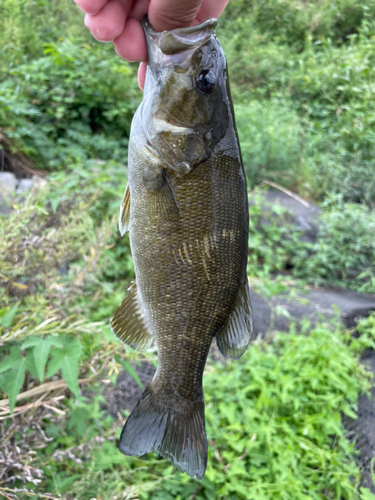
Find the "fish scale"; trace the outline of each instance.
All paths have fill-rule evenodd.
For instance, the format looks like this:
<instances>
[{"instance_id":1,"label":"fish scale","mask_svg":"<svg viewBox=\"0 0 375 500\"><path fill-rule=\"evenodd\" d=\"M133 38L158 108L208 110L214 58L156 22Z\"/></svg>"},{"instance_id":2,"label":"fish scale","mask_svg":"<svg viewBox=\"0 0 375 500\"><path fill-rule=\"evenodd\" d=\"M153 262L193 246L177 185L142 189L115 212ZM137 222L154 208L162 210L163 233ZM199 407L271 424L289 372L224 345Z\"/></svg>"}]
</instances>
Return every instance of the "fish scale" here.
<instances>
[{"instance_id":1,"label":"fish scale","mask_svg":"<svg viewBox=\"0 0 375 500\"><path fill-rule=\"evenodd\" d=\"M154 451L170 459L175 466L193 477L202 478L206 469L207 457L202 379L207 356L214 336L223 355L239 358L249 345L252 328L252 314L246 270L248 246L248 208L246 182L235 127L224 54L214 32L215 20L209 20L193 28L186 28L156 34L146 20L144 26L149 55L144 99L133 120L129 145L128 184L122 204L120 219L120 231L129 230L136 280L127 296L111 320L112 329L117 336L134 348L145 348L155 336L158 350L158 369L124 426L120 440L120 450L127 455L140 455ZM201 89L196 85L206 78L210 78ZM184 113L187 103L194 108ZM162 47L168 47L167 53L162 52Z\"/></svg>"}]
</instances>

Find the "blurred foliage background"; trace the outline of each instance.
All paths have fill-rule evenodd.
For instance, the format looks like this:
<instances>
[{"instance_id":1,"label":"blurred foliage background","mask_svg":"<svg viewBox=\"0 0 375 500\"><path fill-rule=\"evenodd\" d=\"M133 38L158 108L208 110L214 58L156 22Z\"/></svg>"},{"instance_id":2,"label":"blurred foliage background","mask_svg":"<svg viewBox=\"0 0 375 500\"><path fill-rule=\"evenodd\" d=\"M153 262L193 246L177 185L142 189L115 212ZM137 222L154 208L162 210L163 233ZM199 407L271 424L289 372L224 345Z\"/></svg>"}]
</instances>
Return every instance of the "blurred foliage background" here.
<instances>
[{"instance_id":1,"label":"blurred foliage background","mask_svg":"<svg viewBox=\"0 0 375 500\"><path fill-rule=\"evenodd\" d=\"M0 7L0 138L8 156L12 154L48 175L48 186L24 200L14 199L10 217L0 217L0 461L0 493L12 498L121 499L326 499L375 500L375 496L359 485L359 470L353 458L355 452L342 427L340 415L354 416L359 394L369 389L368 377L357 360L365 348L374 347L375 317L361 322L358 340L337 324L303 328L306 335L277 333L272 342L260 342L237 363L209 365L205 378L209 456L208 472L201 483L175 472L165 460L124 458L115 445L124 416L116 421L103 411L102 385L115 383L118 372L124 368L131 372L139 360L155 361L155 351L139 355L119 344L110 332L108 321L134 276L128 238L120 238L117 229L118 209L126 182L127 145L132 116L142 97L136 82L137 66L120 60L110 44L98 44L84 28L81 13L70 0L2 0ZM231 0L216 30L228 58L234 104L245 169L252 194L263 179L273 181L319 203L322 210L321 236L315 245L300 242L298 230L274 223L263 233L256 223L262 215L261 203L255 200L251 213L249 272L269 295L288 289L273 273L287 272L297 285L335 285L375 294L375 0Z\"/></svg>"}]
</instances>

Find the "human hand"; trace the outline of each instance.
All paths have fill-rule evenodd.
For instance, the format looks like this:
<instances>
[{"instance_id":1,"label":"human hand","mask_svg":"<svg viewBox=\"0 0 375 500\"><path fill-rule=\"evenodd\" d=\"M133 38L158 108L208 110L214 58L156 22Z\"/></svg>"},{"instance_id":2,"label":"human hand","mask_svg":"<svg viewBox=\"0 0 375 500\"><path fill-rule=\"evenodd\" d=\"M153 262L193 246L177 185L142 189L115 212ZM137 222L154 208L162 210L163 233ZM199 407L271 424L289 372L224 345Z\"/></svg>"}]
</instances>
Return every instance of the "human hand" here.
<instances>
[{"instance_id":1,"label":"human hand","mask_svg":"<svg viewBox=\"0 0 375 500\"><path fill-rule=\"evenodd\" d=\"M169 30L198 24L208 18L218 18L230 0L74 0L77 5L86 13L84 21L86 26L97 40L105 42L113 42L117 53L124 59L132 62L141 61L138 73L138 80L139 86L143 91L146 69L147 51L145 39L141 23L143 16L147 14L151 24L156 31Z\"/></svg>"}]
</instances>

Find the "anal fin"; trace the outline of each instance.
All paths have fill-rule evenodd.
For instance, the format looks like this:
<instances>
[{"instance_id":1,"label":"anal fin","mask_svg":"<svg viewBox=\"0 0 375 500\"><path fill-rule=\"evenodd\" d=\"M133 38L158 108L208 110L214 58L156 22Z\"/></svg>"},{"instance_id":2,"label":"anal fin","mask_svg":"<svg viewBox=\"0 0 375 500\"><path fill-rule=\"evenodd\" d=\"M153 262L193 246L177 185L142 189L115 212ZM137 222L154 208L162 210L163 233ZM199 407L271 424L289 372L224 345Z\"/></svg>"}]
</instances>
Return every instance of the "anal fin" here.
<instances>
[{"instance_id":1,"label":"anal fin","mask_svg":"<svg viewBox=\"0 0 375 500\"><path fill-rule=\"evenodd\" d=\"M120 233L122 237L129 229L130 213L130 193L129 184L127 184L120 208L119 227Z\"/></svg>"},{"instance_id":2,"label":"anal fin","mask_svg":"<svg viewBox=\"0 0 375 500\"><path fill-rule=\"evenodd\" d=\"M148 330L147 324L139 306L138 300L136 283L134 282L130 289L129 293L122 302L111 318L111 328L114 334L122 341L132 348L138 350L146 349L151 345L152 337Z\"/></svg>"},{"instance_id":3,"label":"anal fin","mask_svg":"<svg viewBox=\"0 0 375 500\"><path fill-rule=\"evenodd\" d=\"M253 328L252 311L248 281L240 287L231 311L223 327L216 336L217 345L224 356L236 359L240 358L246 350L250 342Z\"/></svg>"}]
</instances>

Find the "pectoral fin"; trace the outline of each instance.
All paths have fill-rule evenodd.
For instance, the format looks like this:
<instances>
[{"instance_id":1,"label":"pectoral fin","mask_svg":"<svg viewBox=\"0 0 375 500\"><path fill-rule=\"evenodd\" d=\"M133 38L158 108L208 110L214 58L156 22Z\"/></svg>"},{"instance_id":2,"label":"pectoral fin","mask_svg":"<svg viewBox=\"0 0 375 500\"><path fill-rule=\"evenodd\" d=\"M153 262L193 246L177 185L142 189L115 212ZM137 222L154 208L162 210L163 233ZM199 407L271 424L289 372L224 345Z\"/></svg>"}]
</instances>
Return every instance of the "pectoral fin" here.
<instances>
[{"instance_id":1,"label":"pectoral fin","mask_svg":"<svg viewBox=\"0 0 375 500\"><path fill-rule=\"evenodd\" d=\"M172 222L178 223L180 218L179 208L176 199L173 189L168 179L167 173L163 170L157 173L153 171L146 171L143 177L144 183L150 195L149 200L151 210L155 216L160 215L165 220Z\"/></svg>"},{"instance_id":2,"label":"pectoral fin","mask_svg":"<svg viewBox=\"0 0 375 500\"><path fill-rule=\"evenodd\" d=\"M163 172L163 184L159 191L155 200L156 208L169 220L174 222L178 222L180 217L179 209L173 189L169 181L165 172Z\"/></svg>"},{"instance_id":3,"label":"pectoral fin","mask_svg":"<svg viewBox=\"0 0 375 500\"><path fill-rule=\"evenodd\" d=\"M129 184L127 184L124 195L122 199L120 210L119 224L119 228L121 236L122 236L129 230L130 212L130 195Z\"/></svg>"},{"instance_id":4,"label":"pectoral fin","mask_svg":"<svg viewBox=\"0 0 375 500\"><path fill-rule=\"evenodd\" d=\"M111 319L111 328L114 334L121 340L133 349L140 350L148 348L151 344L152 340L152 336L149 332L147 324L144 316L139 305L136 283L133 283L129 293L120 305L114 314Z\"/></svg>"},{"instance_id":5,"label":"pectoral fin","mask_svg":"<svg viewBox=\"0 0 375 500\"><path fill-rule=\"evenodd\" d=\"M222 330L216 335L216 339L219 349L224 356L236 359L240 358L247 348L251 339L253 326L252 321L252 310L250 298L250 294L248 282L246 281L239 289L235 302Z\"/></svg>"}]
</instances>

